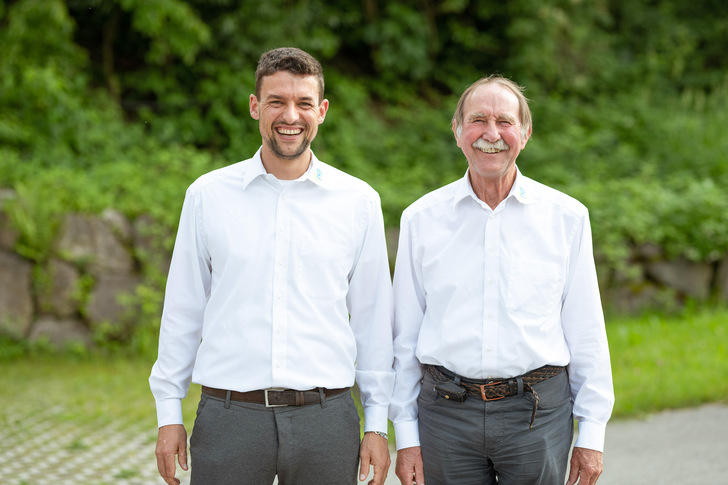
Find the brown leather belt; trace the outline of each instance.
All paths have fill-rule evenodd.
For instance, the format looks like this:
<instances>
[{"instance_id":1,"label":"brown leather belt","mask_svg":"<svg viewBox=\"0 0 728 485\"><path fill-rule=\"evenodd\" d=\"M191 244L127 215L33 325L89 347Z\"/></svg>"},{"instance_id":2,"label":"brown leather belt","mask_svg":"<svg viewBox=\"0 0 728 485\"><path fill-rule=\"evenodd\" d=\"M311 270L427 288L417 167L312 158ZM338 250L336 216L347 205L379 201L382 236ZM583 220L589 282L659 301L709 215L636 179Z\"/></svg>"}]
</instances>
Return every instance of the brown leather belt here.
<instances>
[{"instance_id":1,"label":"brown leather belt","mask_svg":"<svg viewBox=\"0 0 728 485\"><path fill-rule=\"evenodd\" d=\"M536 412L539 401L538 393L530 386L547 380L560 374L565 371L565 367L548 365L539 368L517 377L480 380L470 379L460 377L439 366L425 365L427 370L436 382L455 381L469 394L477 395L484 401L493 401L517 395L523 392L530 392L534 397L534 405L529 429L533 426Z\"/></svg>"},{"instance_id":2,"label":"brown leather belt","mask_svg":"<svg viewBox=\"0 0 728 485\"><path fill-rule=\"evenodd\" d=\"M485 401L497 400L516 395L519 393L518 379L522 379L523 384L521 391L531 392L530 386L540 382L544 381L561 373L566 369L562 366L553 366L547 365L517 377L480 380L461 378L460 385L470 394L478 395ZM436 381L453 380L458 377L443 368L438 366L426 365L428 371Z\"/></svg>"},{"instance_id":3,"label":"brown leather belt","mask_svg":"<svg viewBox=\"0 0 728 485\"><path fill-rule=\"evenodd\" d=\"M326 397L332 397L347 392L351 388L329 389L321 388L312 390L302 391L280 388L274 388L244 392L230 391L202 386L202 393L214 397L222 399L228 399L228 392L230 401L264 404L268 407L295 406L301 406L311 404L320 403L322 394Z\"/></svg>"}]
</instances>

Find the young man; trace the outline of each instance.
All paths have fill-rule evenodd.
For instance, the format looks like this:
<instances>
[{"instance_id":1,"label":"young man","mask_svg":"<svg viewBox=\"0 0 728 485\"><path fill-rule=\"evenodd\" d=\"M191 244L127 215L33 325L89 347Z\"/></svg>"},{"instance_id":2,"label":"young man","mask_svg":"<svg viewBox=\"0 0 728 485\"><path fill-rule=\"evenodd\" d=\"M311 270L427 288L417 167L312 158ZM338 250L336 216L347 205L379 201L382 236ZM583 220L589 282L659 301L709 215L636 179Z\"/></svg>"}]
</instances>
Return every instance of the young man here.
<instances>
[{"instance_id":1,"label":"young man","mask_svg":"<svg viewBox=\"0 0 728 485\"><path fill-rule=\"evenodd\" d=\"M279 484L355 484L359 454L363 480L374 465L373 484L383 484L389 464L386 434L388 405L393 384L391 327L392 301L380 198L367 184L318 160L309 147L328 111L322 68L312 56L295 48L269 50L260 58L256 74L256 93L250 96L250 115L258 121L263 144L253 158L204 175L189 187L185 199L166 290L158 357L149 380L157 405L159 432L156 455L160 474L169 485L180 483L175 477L175 454L182 468L187 469L186 438L180 403L192 381L202 385L202 394L191 440L192 484L272 483L277 475ZM357 379L365 415L365 436L360 446L358 414L348 389Z\"/></svg>"}]
</instances>

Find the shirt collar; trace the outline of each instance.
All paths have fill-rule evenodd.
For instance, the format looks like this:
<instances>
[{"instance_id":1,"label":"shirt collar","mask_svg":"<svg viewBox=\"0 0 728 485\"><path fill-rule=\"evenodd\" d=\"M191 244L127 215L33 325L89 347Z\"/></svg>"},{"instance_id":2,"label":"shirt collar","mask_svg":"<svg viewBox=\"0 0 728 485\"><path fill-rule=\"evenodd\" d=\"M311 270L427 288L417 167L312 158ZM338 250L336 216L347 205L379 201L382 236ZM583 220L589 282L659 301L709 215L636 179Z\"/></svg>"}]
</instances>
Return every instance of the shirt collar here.
<instances>
[{"instance_id":1,"label":"shirt collar","mask_svg":"<svg viewBox=\"0 0 728 485\"><path fill-rule=\"evenodd\" d=\"M252 158L252 162L242 174L243 178L243 190L245 190L253 180L259 177L266 175L266 171L263 165L261 157L261 152L262 148L261 146Z\"/></svg>"},{"instance_id":2,"label":"shirt collar","mask_svg":"<svg viewBox=\"0 0 728 485\"><path fill-rule=\"evenodd\" d=\"M319 161L313 152L311 152L311 162L307 171L302 177L302 179L306 179L320 186L326 186L332 182L330 179L330 171L326 165Z\"/></svg>"},{"instance_id":3,"label":"shirt collar","mask_svg":"<svg viewBox=\"0 0 728 485\"><path fill-rule=\"evenodd\" d=\"M329 171L327 166L318 160L316 156L311 151L311 161L308 169L298 180L309 180L317 185L326 186L327 182L331 182L327 173ZM252 162L243 174L243 190L245 190L252 181L259 177L263 177L268 175L262 161L261 154L262 148L261 146L252 158Z\"/></svg>"},{"instance_id":4,"label":"shirt collar","mask_svg":"<svg viewBox=\"0 0 728 485\"><path fill-rule=\"evenodd\" d=\"M516 168L517 172L515 181L506 199L513 197L519 202L523 204L530 204L536 202L536 190L530 179L522 175L517 166ZM470 197L479 202L479 200L472 187L469 177L469 168L458 185L453 201L454 206L464 199Z\"/></svg>"},{"instance_id":5,"label":"shirt collar","mask_svg":"<svg viewBox=\"0 0 728 485\"><path fill-rule=\"evenodd\" d=\"M517 176L510 193L508 197L513 197L519 202L523 204L531 204L537 202L537 194L536 187L533 183L532 180L527 177L523 176L517 166Z\"/></svg>"}]
</instances>

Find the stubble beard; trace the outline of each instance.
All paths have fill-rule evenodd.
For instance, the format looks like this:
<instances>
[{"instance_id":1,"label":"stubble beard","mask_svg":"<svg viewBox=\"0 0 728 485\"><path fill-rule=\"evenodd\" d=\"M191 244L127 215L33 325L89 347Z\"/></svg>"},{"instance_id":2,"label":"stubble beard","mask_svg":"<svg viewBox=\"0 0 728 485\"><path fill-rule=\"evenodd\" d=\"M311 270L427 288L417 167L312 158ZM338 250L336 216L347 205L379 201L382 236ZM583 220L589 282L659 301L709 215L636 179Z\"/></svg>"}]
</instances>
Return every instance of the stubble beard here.
<instances>
[{"instance_id":1,"label":"stubble beard","mask_svg":"<svg viewBox=\"0 0 728 485\"><path fill-rule=\"evenodd\" d=\"M292 153L285 153L276 139L274 133L271 133L271 136L265 138L265 142L268 147L274 154L278 158L284 160L294 160L302 156L309 148L312 140L307 136L305 136L296 150ZM275 130L274 126L273 130Z\"/></svg>"}]
</instances>

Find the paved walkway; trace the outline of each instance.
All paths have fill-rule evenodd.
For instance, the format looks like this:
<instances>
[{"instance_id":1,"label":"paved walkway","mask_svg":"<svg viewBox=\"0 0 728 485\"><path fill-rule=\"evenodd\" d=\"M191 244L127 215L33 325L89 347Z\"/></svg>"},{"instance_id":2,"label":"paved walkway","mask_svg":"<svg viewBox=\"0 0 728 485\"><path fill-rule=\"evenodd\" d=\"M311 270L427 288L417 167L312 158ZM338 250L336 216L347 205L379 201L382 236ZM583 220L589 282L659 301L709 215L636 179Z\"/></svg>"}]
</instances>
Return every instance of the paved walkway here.
<instances>
[{"instance_id":1,"label":"paved walkway","mask_svg":"<svg viewBox=\"0 0 728 485\"><path fill-rule=\"evenodd\" d=\"M64 411L58 408L49 408L41 414L27 410L0 410L0 474L3 485L164 485L157 474L154 453L156 430L110 423L76 427L72 421L49 429L50 417ZM728 405L713 404L691 409L659 413L642 420L613 421L608 427L605 457L605 471L598 485L658 485L728 484L724 463L728 454ZM394 457L386 485L399 485L394 473ZM178 475L184 485L189 485L189 474L180 471Z\"/></svg>"}]
</instances>

